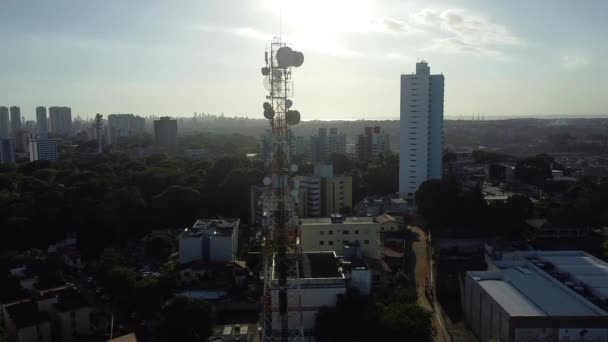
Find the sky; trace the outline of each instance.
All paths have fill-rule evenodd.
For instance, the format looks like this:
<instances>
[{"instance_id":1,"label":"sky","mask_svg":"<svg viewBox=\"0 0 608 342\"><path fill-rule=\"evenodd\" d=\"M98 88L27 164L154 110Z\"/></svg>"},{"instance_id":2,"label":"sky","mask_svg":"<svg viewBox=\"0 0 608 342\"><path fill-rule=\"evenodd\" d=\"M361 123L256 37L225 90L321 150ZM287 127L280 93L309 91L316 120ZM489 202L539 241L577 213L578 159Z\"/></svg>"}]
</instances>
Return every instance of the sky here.
<instances>
[{"instance_id":1,"label":"sky","mask_svg":"<svg viewBox=\"0 0 608 342\"><path fill-rule=\"evenodd\" d=\"M71 106L74 116L93 117L95 113L133 113L143 115L191 116L195 112L262 118L265 91L260 69L264 64L264 52L273 36L280 36L305 55L304 65L294 70L294 107L301 112L303 120L322 119L395 119L399 117L399 75L414 72L416 61L427 60L433 73L443 73L445 77L445 115L470 117L471 113L482 113L487 116L595 115L608 113L607 79L608 73L608 0L571 1L561 0L462 1L352 0L185 0L176 1L93 0L0 0L0 106L19 105L27 118L34 118L35 106Z\"/></svg>"}]
</instances>

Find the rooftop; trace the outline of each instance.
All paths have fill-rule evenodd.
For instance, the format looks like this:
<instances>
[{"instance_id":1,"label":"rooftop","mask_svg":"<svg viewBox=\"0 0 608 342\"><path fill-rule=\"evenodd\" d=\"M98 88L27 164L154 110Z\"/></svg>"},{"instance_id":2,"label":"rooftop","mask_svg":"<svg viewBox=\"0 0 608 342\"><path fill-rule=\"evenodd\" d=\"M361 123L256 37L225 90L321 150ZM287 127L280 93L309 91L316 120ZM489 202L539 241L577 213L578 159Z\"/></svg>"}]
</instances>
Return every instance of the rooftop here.
<instances>
[{"instance_id":1,"label":"rooftop","mask_svg":"<svg viewBox=\"0 0 608 342\"><path fill-rule=\"evenodd\" d=\"M385 214L375 217L368 216L352 217L345 217L340 221L332 220L332 217L308 218L302 218L301 221L302 226L311 225L322 225L343 224L347 225L366 224L371 224L375 223L382 224L390 222L394 222L395 220L392 216Z\"/></svg>"},{"instance_id":2,"label":"rooftop","mask_svg":"<svg viewBox=\"0 0 608 342\"><path fill-rule=\"evenodd\" d=\"M499 271L468 272L488 294L490 294L511 316L607 316L605 305L601 302L608 297L608 265L584 252L576 251L534 251L506 253L501 260L495 262Z\"/></svg>"},{"instance_id":3,"label":"rooftop","mask_svg":"<svg viewBox=\"0 0 608 342\"><path fill-rule=\"evenodd\" d=\"M324 251L320 252L304 252L302 259L299 264L300 278L316 279L337 278L342 278L344 277L341 270L339 269L338 262L335 252L331 251Z\"/></svg>"},{"instance_id":4,"label":"rooftop","mask_svg":"<svg viewBox=\"0 0 608 342\"><path fill-rule=\"evenodd\" d=\"M6 306L5 309L8 315L14 323L17 328L19 329L31 326L45 321L49 321L49 315L46 313L38 311L37 305L35 301L31 300L25 301Z\"/></svg>"},{"instance_id":5,"label":"rooftop","mask_svg":"<svg viewBox=\"0 0 608 342\"><path fill-rule=\"evenodd\" d=\"M80 292L79 292L74 288L68 288L59 293L59 302L53 305L59 311L70 311L90 306L89 304Z\"/></svg>"},{"instance_id":6,"label":"rooftop","mask_svg":"<svg viewBox=\"0 0 608 342\"><path fill-rule=\"evenodd\" d=\"M190 237L198 237L204 235L208 235L231 236L235 228L238 228L241 219L235 218L230 218L226 219L198 219L191 228L186 228L181 236Z\"/></svg>"}]
</instances>

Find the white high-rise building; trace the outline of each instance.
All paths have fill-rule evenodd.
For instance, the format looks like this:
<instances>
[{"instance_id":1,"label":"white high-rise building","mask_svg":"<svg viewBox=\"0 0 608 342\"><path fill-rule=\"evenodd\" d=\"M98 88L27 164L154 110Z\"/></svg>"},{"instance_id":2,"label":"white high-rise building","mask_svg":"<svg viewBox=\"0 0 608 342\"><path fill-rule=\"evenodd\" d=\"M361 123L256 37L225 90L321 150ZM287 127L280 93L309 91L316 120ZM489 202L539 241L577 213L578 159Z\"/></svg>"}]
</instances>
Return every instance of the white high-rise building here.
<instances>
[{"instance_id":1,"label":"white high-rise building","mask_svg":"<svg viewBox=\"0 0 608 342\"><path fill-rule=\"evenodd\" d=\"M428 179L440 179L442 174L443 136L444 79L443 75L431 75L427 62L423 61L416 64L416 74L401 75L400 105L400 155L399 178L399 192L403 197L412 199L421 184Z\"/></svg>"}]
</instances>

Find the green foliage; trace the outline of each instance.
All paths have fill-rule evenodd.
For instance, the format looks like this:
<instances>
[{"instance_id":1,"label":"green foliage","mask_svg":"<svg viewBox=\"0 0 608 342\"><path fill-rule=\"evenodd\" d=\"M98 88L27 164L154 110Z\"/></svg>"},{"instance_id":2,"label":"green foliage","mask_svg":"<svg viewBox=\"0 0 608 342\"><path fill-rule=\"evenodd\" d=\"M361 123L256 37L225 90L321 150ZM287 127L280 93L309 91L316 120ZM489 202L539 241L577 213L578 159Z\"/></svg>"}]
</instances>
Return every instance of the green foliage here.
<instances>
[{"instance_id":1,"label":"green foliage","mask_svg":"<svg viewBox=\"0 0 608 342\"><path fill-rule=\"evenodd\" d=\"M360 295L357 291L349 290L345 296L339 296L335 308L330 308L324 307L319 310L316 320L316 333L318 342L365 341L372 341L377 340L377 330L380 324L379 317L376 306L372 298Z\"/></svg>"},{"instance_id":2,"label":"green foliage","mask_svg":"<svg viewBox=\"0 0 608 342\"><path fill-rule=\"evenodd\" d=\"M371 297L363 296L355 289L349 289L345 296L339 296L336 306L332 308L322 308L317 316L316 325L316 334L319 342L330 341L334 342L347 341L383 341L394 340L397 335L402 341L431 341L433 336L432 319L431 313L418 306L415 286L405 274L398 273L387 280L386 289L380 296Z\"/></svg>"},{"instance_id":3,"label":"green foliage","mask_svg":"<svg viewBox=\"0 0 608 342\"><path fill-rule=\"evenodd\" d=\"M500 236L504 238L517 240L523 238L525 227L525 220L533 216L533 204L526 196L512 196L505 203L497 202L487 205L480 189L463 191L458 183L448 180L428 180L421 185L415 196L418 213L425 218L434 234L454 233L463 236L488 237Z\"/></svg>"},{"instance_id":4,"label":"green foliage","mask_svg":"<svg viewBox=\"0 0 608 342\"><path fill-rule=\"evenodd\" d=\"M458 189L457 184L443 180L430 180L421 184L415 195L416 206L419 214L427 219L432 229L438 227L444 227L448 225L453 221L454 213L453 207L455 203L458 193Z\"/></svg>"},{"instance_id":5,"label":"green foliage","mask_svg":"<svg viewBox=\"0 0 608 342\"><path fill-rule=\"evenodd\" d=\"M546 155L539 155L523 159L517 162L514 172L517 177L523 182L528 184L539 185L545 184L546 179L552 178L552 171L551 166L553 162L552 158Z\"/></svg>"},{"instance_id":6,"label":"green foliage","mask_svg":"<svg viewBox=\"0 0 608 342\"><path fill-rule=\"evenodd\" d=\"M380 322L380 335L384 337L378 340L390 340L395 337L398 336L405 341L433 341L432 313L415 304L405 304L397 302L393 302L385 306L381 306L379 311L382 318Z\"/></svg>"},{"instance_id":7,"label":"green foliage","mask_svg":"<svg viewBox=\"0 0 608 342\"><path fill-rule=\"evenodd\" d=\"M45 248L48 244L63 238L67 232L77 232L79 249L85 258L94 258L99 256L103 249L114 244L122 244L132 239L140 238L156 229L180 229L193 223L197 218L214 216L239 217L245 221L249 219L249 189L252 184L259 184L264 174L264 166L259 162L240 156L223 157L214 161L192 161L160 154L141 160L134 159L121 155L102 155L86 160L66 160L59 162L40 161L21 165L17 168L3 168L0 174L0 232L4 238L0 240L0 251L33 247Z\"/></svg>"},{"instance_id":8,"label":"green foliage","mask_svg":"<svg viewBox=\"0 0 608 342\"><path fill-rule=\"evenodd\" d=\"M336 153L332 153L329 158L330 163L333 165L333 170L335 174L341 174L350 173L354 166L354 162L344 154Z\"/></svg>"},{"instance_id":9,"label":"green foliage","mask_svg":"<svg viewBox=\"0 0 608 342\"><path fill-rule=\"evenodd\" d=\"M213 322L215 318L215 314L213 306L204 300L187 298L189 297L178 296L168 300L162 308L160 321L155 334L158 341L181 341L186 342L205 341L212 333Z\"/></svg>"},{"instance_id":10,"label":"green foliage","mask_svg":"<svg viewBox=\"0 0 608 342\"><path fill-rule=\"evenodd\" d=\"M149 257L158 260L164 260L169 257L173 250L174 246L171 238L166 235L156 234L146 239L145 244L145 254Z\"/></svg>"}]
</instances>

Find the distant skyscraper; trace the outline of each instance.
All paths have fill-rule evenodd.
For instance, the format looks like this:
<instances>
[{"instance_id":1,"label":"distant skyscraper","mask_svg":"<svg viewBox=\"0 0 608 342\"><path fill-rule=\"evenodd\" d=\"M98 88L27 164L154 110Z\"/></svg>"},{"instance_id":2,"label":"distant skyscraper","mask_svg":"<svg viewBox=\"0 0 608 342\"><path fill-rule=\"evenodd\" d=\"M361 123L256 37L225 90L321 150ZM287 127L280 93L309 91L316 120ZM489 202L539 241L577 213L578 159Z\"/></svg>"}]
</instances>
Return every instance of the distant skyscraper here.
<instances>
[{"instance_id":1,"label":"distant skyscraper","mask_svg":"<svg viewBox=\"0 0 608 342\"><path fill-rule=\"evenodd\" d=\"M50 107L49 110L50 127L50 131L57 134L61 134L70 135L72 128L72 121L71 108L67 107Z\"/></svg>"},{"instance_id":2,"label":"distant skyscraper","mask_svg":"<svg viewBox=\"0 0 608 342\"><path fill-rule=\"evenodd\" d=\"M28 148L28 143L30 139L30 133L26 130L19 130L14 136L15 146L15 150L18 152L27 152Z\"/></svg>"},{"instance_id":3,"label":"distant skyscraper","mask_svg":"<svg viewBox=\"0 0 608 342\"><path fill-rule=\"evenodd\" d=\"M327 128L318 128L318 135L311 137L311 153L312 161L317 162L326 162L332 153L346 154L346 135L342 133L338 133L338 128L329 128L329 134L327 134Z\"/></svg>"},{"instance_id":4,"label":"distant skyscraper","mask_svg":"<svg viewBox=\"0 0 608 342\"><path fill-rule=\"evenodd\" d=\"M10 109L10 116L11 134L14 138L21 129L21 119L20 108L16 106L11 106Z\"/></svg>"},{"instance_id":5,"label":"distant skyscraper","mask_svg":"<svg viewBox=\"0 0 608 342\"><path fill-rule=\"evenodd\" d=\"M416 74L401 75L400 108L400 155L399 178L399 191L405 198L412 198L419 187L425 180L442 178L443 132L444 82L444 75L430 75L430 68L427 63L423 61L416 64Z\"/></svg>"},{"instance_id":6,"label":"distant skyscraper","mask_svg":"<svg viewBox=\"0 0 608 342\"><path fill-rule=\"evenodd\" d=\"M41 133L48 132L48 125L47 112L46 107L42 106L40 106L36 108L36 119L38 128L38 132Z\"/></svg>"},{"instance_id":7,"label":"distant skyscraper","mask_svg":"<svg viewBox=\"0 0 608 342\"><path fill-rule=\"evenodd\" d=\"M356 147L356 151L357 159L361 161L367 161L376 158L382 154L390 151L389 135L381 131L380 125L373 127L365 127L364 134L358 136Z\"/></svg>"},{"instance_id":8,"label":"distant skyscraper","mask_svg":"<svg viewBox=\"0 0 608 342\"><path fill-rule=\"evenodd\" d=\"M168 151L173 152L177 150L177 120L174 120L169 117L161 117L160 119L154 121L154 131L156 144L158 148Z\"/></svg>"},{"instance_id":9,"label":"distant skyscraper","mask_svg":"<svg viewBox=\"0 0 608 342\"><path fill-rule=\"evenodd\" d=\"M14 163L15 161L15 147L14 140L10 139L1 139L0 137L0 163L6 164L7 163Z\"/></svg>"},{"instance_id":10,"label":"distant skyscraper","mask_svg":"<svg viewBox=\"0 0 608 342\"><path fill-rule=\"evenodd\" d=\"M137 134L143 133L145 130L145 119L141 117L130 114L110 114L107 119L108 135L109 133L107 144L115 144L118 140L119 137L125 137Z\"/></svg>"},{"instance_id":11,"label":"distant skyscraper","mask_svg":"<svg viewBox=\"0 0 608 342\"><path fill-rule=\"evenodd\" d=\"M58 155L57 144L56 140L47 138L47 137L43 135L29 141L30 161L43 160L47 160L54 161L58 159Z\"/></svg>"},{"instance_id":12,"label":"distant skyscraper","mask_svg":"<svg viewBox=\"0 0 608 342\"><path fill-rule=\"evenodd\" d=\"M10 136L10 126L9 111L7 107L0 107L0 138L3 138L8 139Z\"/></svg>"}]
</instances>

